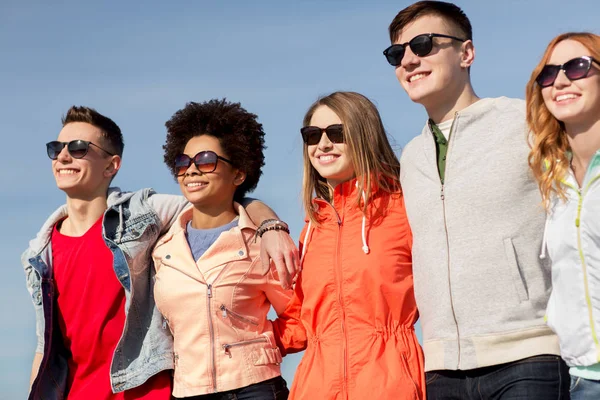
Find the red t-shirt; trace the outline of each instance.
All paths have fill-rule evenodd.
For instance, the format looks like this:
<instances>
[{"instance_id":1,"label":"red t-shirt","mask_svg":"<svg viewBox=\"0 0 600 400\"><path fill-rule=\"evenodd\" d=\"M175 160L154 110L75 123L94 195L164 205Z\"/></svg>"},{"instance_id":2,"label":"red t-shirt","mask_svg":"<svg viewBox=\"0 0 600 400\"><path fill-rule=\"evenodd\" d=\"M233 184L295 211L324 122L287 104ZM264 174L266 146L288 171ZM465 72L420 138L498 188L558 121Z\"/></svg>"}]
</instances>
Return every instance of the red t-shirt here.
<instances>
[{"instance_id":1,"label":"red t-shirt","mask_svg":"<svg viewBox=\"0 0 600 400\"><path fill-rule=\"evenodd\" d=\"M112 393L110 382L110 368L114 351L123 332L125 320L125 296L124 291L114 272L112 251L105 245L102 235L102 217L83 236L72 237L61 234L55 225L51 238L54 274L57 295L58 313L58 321L65 345L71 354L69 359L68 400L128 400L133 399L156 400L170 400L171 386L171 379L169 371L164 371L150 379L139 387L117 394Z\"/></svg>"}]
</instances>

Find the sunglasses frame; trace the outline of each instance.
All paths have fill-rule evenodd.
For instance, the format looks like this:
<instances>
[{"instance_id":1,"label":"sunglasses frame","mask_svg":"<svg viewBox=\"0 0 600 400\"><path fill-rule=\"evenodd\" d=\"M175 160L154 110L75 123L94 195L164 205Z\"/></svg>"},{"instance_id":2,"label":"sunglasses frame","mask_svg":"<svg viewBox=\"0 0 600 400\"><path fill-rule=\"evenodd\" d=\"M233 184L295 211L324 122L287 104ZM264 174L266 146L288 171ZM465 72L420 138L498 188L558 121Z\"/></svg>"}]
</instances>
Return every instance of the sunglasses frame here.
<instances>
[{"instance_id":1,"label":"sunglasses frame","mask_svg":"<svg viewBox=\"0 0 600 400\"><path fill-rule=\"evenodd\" d=\"M51 141L46 144L46 148L48 157L52 160L56 160L64 148L67 147L67 150L70 156L75 159L81 159L85 157L89 151L89 146L91 145L103 151L111 156L115 156L116 155L99 146L90 141L80 140L82 139L78 139L67 142L55 141ZM72 152L78 151L80 150L72 150L68 147L75 143L81 143L85 144L84 155L78 156L73 155ZM50 155L50 151L56 151L50 147L57 143L63 146L57 152L54 158Z\"/></svg>"},{"instance_id":2,"label":"sunglasses frame","mask_svg":"<svg viewBox=\"0 0 600 400\"><path fill-rule=\"evenodd\" d=\"M406 53L406 48L408 45L416 56L420 57L424 57L430 54L433 49L433 38L437 37L453 39L465 43L468 39L464 39L449 35L433 33L424 33L418 35L414 37L409 41L401 44L393 44L384 50L383 53L387 60L389 64L395 67L401 65L401 61ZM428 41L429 50L423 54L417 54L413 48L415 39L426 37L430 40ZM402 48L402 53L401 57L393 57L394 61L392 63L390 53L397 48Z\"/></svg>"},{"instance_id":3,"label":"sunglasses frame","mask_svg":"<svg viewBox=\"0 0 600 400\"><path fill-rule=\"evenodd\" d=\"M540 88L545 88L553 86L561 70L566 74L565 75L570 81L574 81L586 78L589 74L593 63L600 65L600 62L594 58L590 56L579 56L581 57L576 57L567 61L561 65L549 64L544 65L544 66L536 78L536 82ZM585 73L581 77L573 78L569 77L568 71L565 67L566 65L582 59L587 61L588 64ZM543 85L540 82L540 78L544 71L548 68L553 68L555 72L552 80L550 83Z\"/></svg>"},{"instance_id":4,"label":"sunglasses frame","mask_svg":"<svg viewBox=\"0 0 600 400\"><path fill-rule=\"evenodd\" d=\"M200 174L212 173L216 170L218 163L218 159L226 162L233 166L233 162L228 159L218 155L216 152L209 150L204 150L197 153L192 157L191 157L186 154L182 153L175 157L175 164L174 168L177 177L185 176L188 170L193 163ZM203 154L213 154L216 158L214 164L214 168L210 171L202 171L198 165L208 165L206 164L196 164L196 158ZM183 157L187 157L188 163L186 168L184 172L181 174L177 172L184 166L178 167L177 164L177 160Z\"/></svg>"},{"instance_id":5,"label":"sunglasses frame","mask_svg":"<svg viewBox=\"0 0 600 400\"><path fill-rule=\"evenodd\" d=\"M316 126L306 126L301 128L300 130L303 140L306 145L317 145L320 141L324 132L326 134L329 141L335 144L341 144L345 143L344 131L343 124L332 124L325 128L321 128ZM315 130L315 129L319 131L318 138L317 142L313 143L309 143L312 136L310 130ZM341 132L341 141L333 140L330 134L334 134L337 136L338 128ZM329 134L328 131L332 131ZM337 137L333 138L337 140Z\"/></svg>"}]
</instances>

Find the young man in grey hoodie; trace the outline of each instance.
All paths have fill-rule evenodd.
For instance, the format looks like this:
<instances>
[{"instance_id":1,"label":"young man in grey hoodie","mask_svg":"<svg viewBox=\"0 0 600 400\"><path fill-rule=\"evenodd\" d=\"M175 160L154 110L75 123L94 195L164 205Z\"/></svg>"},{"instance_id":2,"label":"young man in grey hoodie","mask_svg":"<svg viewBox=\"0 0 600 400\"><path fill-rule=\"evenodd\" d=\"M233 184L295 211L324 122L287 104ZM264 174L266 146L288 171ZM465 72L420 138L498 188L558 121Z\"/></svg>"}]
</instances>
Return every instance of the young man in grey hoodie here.
<instances>
[{"instance_id":1,"label":"young man in grey hoodie","mask_svg":"<svg viewBox=\"0 0 600 400\"><path fill-rule=\"evenodd\" d=\"M396 76L412 101L424 105L429 117L422 132L405 147L401 160L401 178L409 221L414 234L413 257L415 294L421 318L428 399L568 399L569 381L568 369L560 357L558 341L544 321L545 308L550 292L550 268L538 258L545 218L540 196L527 164L528 147L523 100L504 98L478 98L471 84L469 71L475 57L471 24L461 9L454 4L435 1L420 1L399 12L389 27L391 45L384 53L389 63L395 66Z\"/></svg>"}]
</instances>

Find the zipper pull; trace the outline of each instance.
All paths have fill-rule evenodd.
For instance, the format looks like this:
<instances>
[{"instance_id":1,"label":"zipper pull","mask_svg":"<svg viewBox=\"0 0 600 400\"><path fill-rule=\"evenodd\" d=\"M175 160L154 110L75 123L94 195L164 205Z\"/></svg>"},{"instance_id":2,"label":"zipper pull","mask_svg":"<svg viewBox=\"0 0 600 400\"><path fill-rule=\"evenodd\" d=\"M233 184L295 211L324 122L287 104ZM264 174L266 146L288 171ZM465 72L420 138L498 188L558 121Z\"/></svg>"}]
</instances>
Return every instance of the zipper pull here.
<instances>
[{"instance_id":1,"label":"zipper pull","mask_svg":"<svg viewBox=\"0 0 600 400\"><path fill-rule=\"evenodd\" d=\"M162 328L166 330L167 328L168 322L166 318L163 318L163 321Z\"/></svg>"},{"instance_id":2,"label":"zipper pull","mask_svg":"<svg viewBox=\"0 0 600 400\"><path fill-rule=\"evenodd\" d=\"M230 356L229 357L229 358L233 358L232 357L230 350L230 347L232 347L228 344L224 344L226 345L223 345L224 350L226 355Z\"/></svg>"},{"instance_id":3,"label":"zipper pull","mask_svg":"<svg viewBox=\"0 0 600 400\"><path fill-rule=\"evenodd\" d=\"M445 199L444 190L444 185L442 183L441 187L440 198L442 201Z\"/></svg>"},{"instance_id":4,"label":"zipper pull","mask_svg":"<svg viewBox=\"0 0 600 400\"><path fill-rule=\"evenodd\" d=\"M226 319L227 317L227 309L224 304L220 306L221 312L222 310L222 315L223 319Z\"/></svg>"},{"instance_id":5,"label":"zipper pull","mask_svg":"<svg viewBox=\"0 0 600 400\"><path fill-rule=\"evenodd\" d=\"M212 284L208 284L207 287L207 294L209 298L212 298Z\"/></svg>"}]
</instances>

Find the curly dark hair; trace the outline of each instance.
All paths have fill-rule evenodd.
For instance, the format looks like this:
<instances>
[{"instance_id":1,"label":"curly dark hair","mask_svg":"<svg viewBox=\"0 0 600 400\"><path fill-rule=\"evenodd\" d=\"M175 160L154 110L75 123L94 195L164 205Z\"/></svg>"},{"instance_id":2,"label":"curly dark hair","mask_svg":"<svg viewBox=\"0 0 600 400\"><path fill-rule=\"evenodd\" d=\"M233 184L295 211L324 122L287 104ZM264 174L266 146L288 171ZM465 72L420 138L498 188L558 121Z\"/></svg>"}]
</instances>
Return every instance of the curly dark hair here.
<instances>
[{"instance_id":1,"label":"curly dark hair","mask_svg":"<svg viewBox=\"0 0 600 400\"><path fill-rule=\"evenodd\" d=\"M225 98L221 100L215 99L202 103L190 102L182 109L177 111L165 124L167 131L166 143L163 147L164 153L164 161L177 181L177 173L175 167L175 158L183 152L186 145L190 139L196 136L207 135L217 138L225 153L225 157L232 161L234 167L246 173L246 180L235 190L234 201L241 201L247 193L255 189L259 181L264 163L264 133L262 125L257 120L257 116L247 111L238 103L230 103Z\"/></svg>"}]
</instances>

